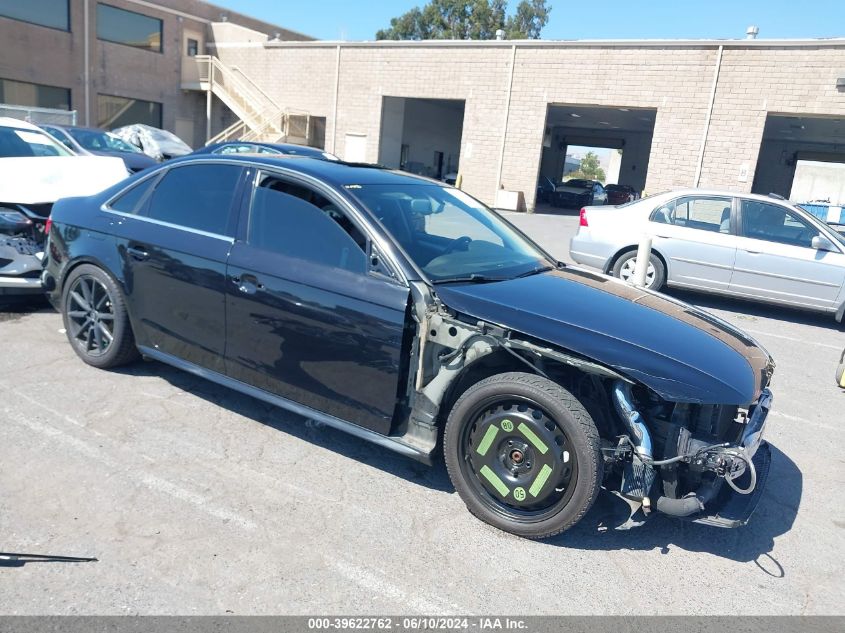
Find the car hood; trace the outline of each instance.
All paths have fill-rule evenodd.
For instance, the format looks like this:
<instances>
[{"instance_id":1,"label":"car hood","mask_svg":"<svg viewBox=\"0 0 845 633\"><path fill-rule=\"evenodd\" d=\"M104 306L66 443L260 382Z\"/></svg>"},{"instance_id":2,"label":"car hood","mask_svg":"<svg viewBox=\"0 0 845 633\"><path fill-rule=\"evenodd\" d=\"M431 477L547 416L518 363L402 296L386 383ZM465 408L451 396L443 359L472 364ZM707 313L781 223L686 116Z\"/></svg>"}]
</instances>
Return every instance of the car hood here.
<instances>
[{"instance_id":1,"label":"car hood","mask_svg":"<svg viewBox=\"0 0 845 633\"><path fill-rule=\"evenodd\" d=\"M127 177L127 171L122 159L111 157L87 156L48 156L44 157L0 158L0 201L10 203L51 203L61 198L90 195L101 191Z\"/></svg>"},{"instance_id":2,"label":"car hood","mask_svg":"<svg viewBox=\"0 0 845 633\"><path fill-rule=\"evenodd\" d=\"M501 282L438 286L435 293L447 307L477 319L499 325L595 361L645 385L668 401L744 406L756 401L762 388L768 384L774 364L769 354L751 338L729 324L703 311L655 292L635 288L610 277L575 268L567 268Z\"/></svg>"},{"instance_id":3,"label":"car hood","mask_svg":"<svg viewBox=\"0 0 845 633\"><path fill-rule=\"evenodd\" d=\"M577 194L585 194L590 192L590 189L586 188L576 187L562 186L558 186L554 189L558 192L561 192Z\"/></svg>"}]
</instances>

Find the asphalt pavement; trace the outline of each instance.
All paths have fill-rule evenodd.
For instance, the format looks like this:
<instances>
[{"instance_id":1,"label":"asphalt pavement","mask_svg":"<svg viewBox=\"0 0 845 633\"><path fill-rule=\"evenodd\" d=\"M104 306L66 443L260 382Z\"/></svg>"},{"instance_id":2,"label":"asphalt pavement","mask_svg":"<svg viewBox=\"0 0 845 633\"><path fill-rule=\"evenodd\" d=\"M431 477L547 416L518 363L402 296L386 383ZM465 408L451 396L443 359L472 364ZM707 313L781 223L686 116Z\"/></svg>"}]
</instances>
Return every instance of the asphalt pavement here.
<instances>
[{"instance_id":1,"label":"asphalt pavement","mask_svg":"<svg viewBox=\"0 0 845 633\"><path fill-rule=\"evenodd\" d=\"M845 392L834 385L834 370L845 343L845 332L826 317L685 293L671 294L706 308L749 332L771 351L778 363L773 385L775 401L766 432L774 453L767 490L749 526L728 531L657 517L631 531L614 530L621 516L610 495L603 495L581 524L548 542L530 542L498 531L472 518L455 492L442 465L428 467L160 364L141 362L118 371L104 372L84 365L68 347L59 315L41 303L0 310L0 551L98 558L94 563L0 561L0 614L505 614L842 614L845 610L845 513L842 502L845 477L839 434L845 421ZM562 260L578 218L573 216L513 215L514 221Z\"/></svg>"}]
</instances>

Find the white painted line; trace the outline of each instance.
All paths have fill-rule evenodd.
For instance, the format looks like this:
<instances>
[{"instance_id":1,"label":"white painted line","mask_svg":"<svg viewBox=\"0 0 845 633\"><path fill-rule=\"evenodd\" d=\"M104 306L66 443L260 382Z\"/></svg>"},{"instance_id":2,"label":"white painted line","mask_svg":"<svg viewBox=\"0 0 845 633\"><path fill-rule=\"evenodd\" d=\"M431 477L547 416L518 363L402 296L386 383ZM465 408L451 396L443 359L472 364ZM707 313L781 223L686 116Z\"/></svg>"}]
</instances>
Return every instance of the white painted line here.
<instances>
[{"instance_id":1,"label":"white painted line","mask_svg":"<svg viewBox=\"0 0 845 633\"><path fill-rule=\"evenodd\" d=\"M431 615L467 612L456 605L451 604L435 599L431 600L419 595L422 589L418 586L414 588L412 592L405 591L388 580L385 576L366 569L354 563L341 559L326 559L327 564L332 567L343 576L357 585L367 590L397 602L404 607L409 607L421 614Z\"/></svg>"},{"instance_id":2,"label":"white painted line","mask_svg":"<svg viewBox=\"0 0 845 633\"><path fill-rule=\"evenodd\" d=\"M803 344L808 344L835 350L841 351L845 345L831 345L810 340L802 339L760 331L749 329L742 326L738 325L740 329L749 333L766 337L766 336L795 342Z\"/></svg>"}]
</instances>

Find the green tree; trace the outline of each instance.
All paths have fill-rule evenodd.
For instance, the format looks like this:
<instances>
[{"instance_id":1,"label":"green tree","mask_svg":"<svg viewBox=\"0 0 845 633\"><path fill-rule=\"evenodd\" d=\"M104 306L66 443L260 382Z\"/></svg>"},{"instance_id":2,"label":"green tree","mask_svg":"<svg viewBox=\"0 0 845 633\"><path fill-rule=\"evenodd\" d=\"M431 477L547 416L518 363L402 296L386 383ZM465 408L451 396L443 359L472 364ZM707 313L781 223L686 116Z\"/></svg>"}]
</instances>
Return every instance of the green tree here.
<instances>
[{"instance_id":1,"label":"green tree","mask_svg":"<svg viewBox=\"0 0 845 633\"><path fill-rule=\"evenodd\" d=\"M494 39L498 29L503 29L509 39L537 39L548 20L549 8L544 0L521 0L512 16L507 16L507 0L430 0L426 5L414 8L402 15L391 19L389 28L380 30L376 34L376 39L411 40L440 39Z\"/></svg>"},{"instance_id":2,"label":"green tree","mask_svg":"<svg viewBox=\"0 0 845 633\"><path fill-rule=\"evenodd\" d=\"M596 180L604 183L606 176L605 172L601 166L597 155L593 152L587 152L582 160L578 169L568 175L570 178L574 178Z\"/></svg>"}]
</instances>

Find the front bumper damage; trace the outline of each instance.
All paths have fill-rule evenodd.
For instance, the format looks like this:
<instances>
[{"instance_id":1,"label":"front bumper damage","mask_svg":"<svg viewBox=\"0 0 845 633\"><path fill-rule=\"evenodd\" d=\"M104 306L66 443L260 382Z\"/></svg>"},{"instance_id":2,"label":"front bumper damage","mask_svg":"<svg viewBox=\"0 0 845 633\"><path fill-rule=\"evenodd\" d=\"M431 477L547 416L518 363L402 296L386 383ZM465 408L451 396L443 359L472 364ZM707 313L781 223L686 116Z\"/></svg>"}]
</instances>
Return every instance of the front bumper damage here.
<instances>
[{"instance_id":1,"label":"front bumper damage","mask_svg":"<svg viewBox=\"0 0 845 633\"><path fill-rule=\"evenodd\" d=\"M646 419L637 409L630 397L630 390L617 382L614 389L616 409L628 432L619 445L631 444L630 454L623 456L623 474L618 495L625 499L635 512L640 509L644 515L660 513L681 519L718 527L732 528L747 524L764 492L771 464L771 449L763 437L767 418L772 402L772 393L764 388L757 401L749 409L734 441L702 441L682 426L668 433L661 459L655 459L652 453L652 439ZM678 494L680 480L691 475L697 483L695 488L685 494ZM615 457L621 455L617 446Z\"/></svg>"},{"instance_id":2,"label":"front bumper damage","mask_svg":"<svg viewBox=\"0 0 845 633\"><path fill-rule=\"evenodd\" d=\"M0 234L0 295L37 294L41 292L42 288L41 277L43 253L42 248L33 238L18 236L9 236Z\"/></svg>"}]
</instances>

